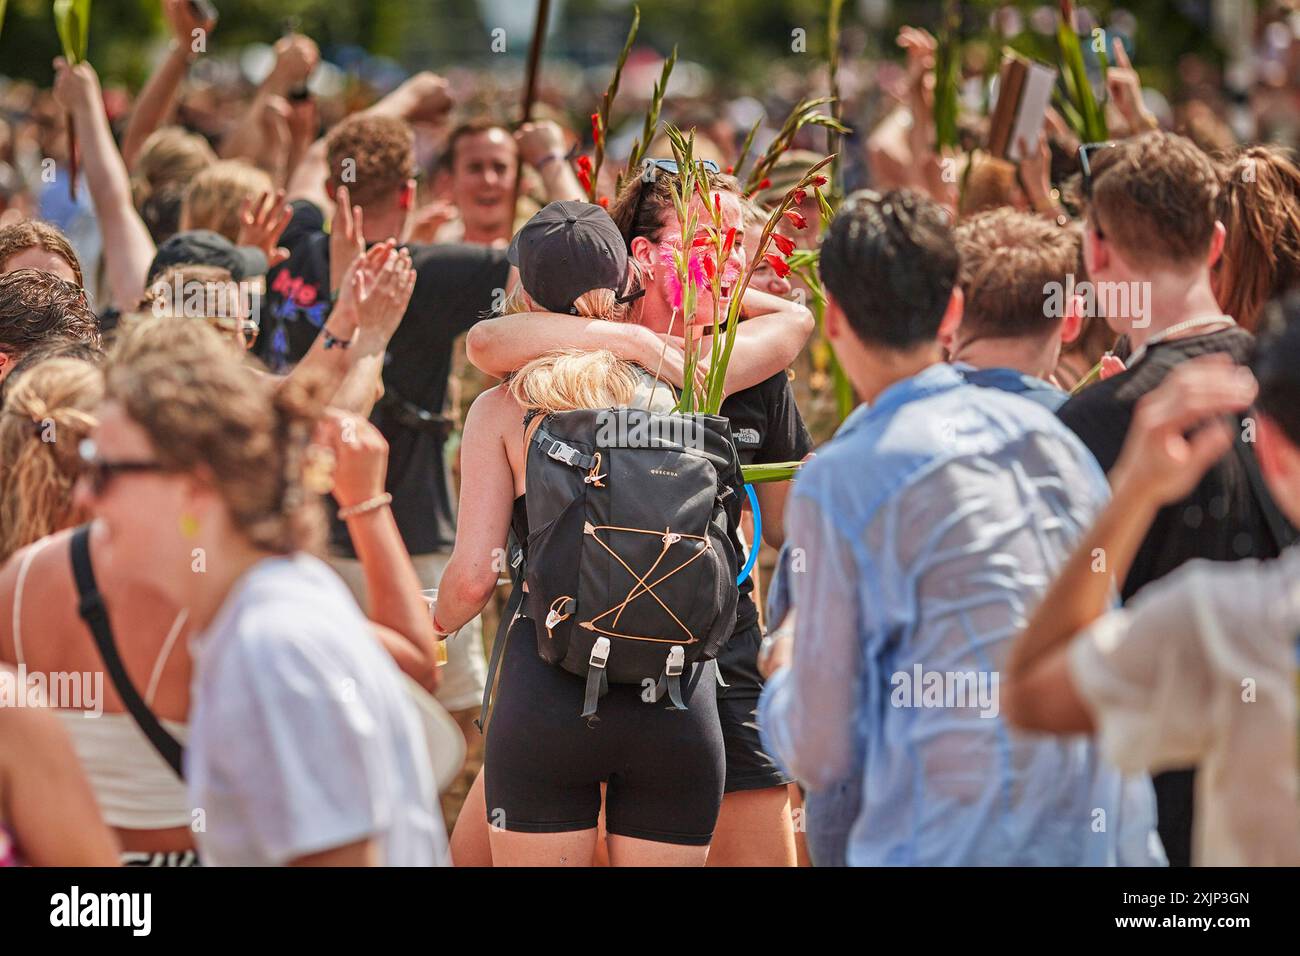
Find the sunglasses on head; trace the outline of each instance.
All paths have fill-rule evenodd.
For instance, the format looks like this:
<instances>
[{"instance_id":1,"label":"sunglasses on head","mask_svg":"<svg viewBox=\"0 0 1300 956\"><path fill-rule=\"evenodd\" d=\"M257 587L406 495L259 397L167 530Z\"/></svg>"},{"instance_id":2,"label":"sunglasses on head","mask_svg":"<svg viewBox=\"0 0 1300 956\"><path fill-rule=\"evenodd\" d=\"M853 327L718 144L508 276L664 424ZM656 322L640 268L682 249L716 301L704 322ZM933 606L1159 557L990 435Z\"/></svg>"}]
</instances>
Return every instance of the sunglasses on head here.
<instances>
[{"instance_id":1,"label":"sunglasses on head","mask_svg":"<svg viewBox=\"0 0 1300 956\"><path fill-rule=\"evenodd\" d=\"M115 477L122 474L160 473L169 470L159 462L136 460L108 461L99 456L97 445L93 439L86 438L80 442L78 448L82 474L86 479L92 494L96 497L102 496Z\"/></svg>"},{"instance_id":2,"label":"sunglasses on head","mask_svg":"<svg viewBox=\"0 0 1300 956\"><path fill-rule=\"evenodd\" d=\"M681 166L675 159L655 159L647 158L643 164L643 175L651 169L661 170L671 175L679 174ZM704 159L695 161L697 165L702 166L708 173L716 175L721 171L719 165L712 160Z\"/></svg>"},{"instance_id":3,"label":"sunglasses on head","mask_svg":"<svg viewBox=\"0 0 1300 956\"><path fill-rule=\"evenodd\" d=\"M1094 157L1119 147L1119 143L1113 141L1082 144L1078 149L1078 156L1082 174L1082 193L1085 199L1091 199L1098 161Z\"/></svg>"}]
</instances>

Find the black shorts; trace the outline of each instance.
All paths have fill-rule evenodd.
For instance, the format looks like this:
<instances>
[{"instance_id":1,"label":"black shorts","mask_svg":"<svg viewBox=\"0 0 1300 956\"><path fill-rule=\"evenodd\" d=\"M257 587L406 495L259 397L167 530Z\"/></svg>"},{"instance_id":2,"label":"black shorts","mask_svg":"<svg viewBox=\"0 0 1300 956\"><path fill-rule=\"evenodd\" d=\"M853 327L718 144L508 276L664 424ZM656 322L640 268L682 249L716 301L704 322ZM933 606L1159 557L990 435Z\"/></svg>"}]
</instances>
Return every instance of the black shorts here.
<instances>
[{"instance_id":1,"label":"black shorts","mask_svg":"<svg viewBox=\"0 0 1300 956\"><path fill-rule=\"evenodd\" d=\"M694 666L681 691L687 710L674 710L667 697L657 703L644 702L640 685L613 685L600 700L595 718L583 719L584 680L542 660L537 653L534 623L522 617L510 629L487 735L484 770L488 824L513 832L548 833L595 829L601 807L601 782L606 783L605 805L607 833L669 844L700 846L710 843L722 800L725 767L723 739L716 703L717 685L714 661Z\"/></svg>"},{"instance_id":2,"label":"black shorts","mask_svg":"<svg viewBox=\"0 0 1300 956\"><path fill-rule=\"evenodd\" d=\"M725 793L783 786L792 781L763 750L757 723L758 702L764 683L757 666L757 654L763 637L757 624L733 635L718 656L717 663L726 687L719 687L717 705L725 745L726 765Z\"/></svg>"}]
</instances>

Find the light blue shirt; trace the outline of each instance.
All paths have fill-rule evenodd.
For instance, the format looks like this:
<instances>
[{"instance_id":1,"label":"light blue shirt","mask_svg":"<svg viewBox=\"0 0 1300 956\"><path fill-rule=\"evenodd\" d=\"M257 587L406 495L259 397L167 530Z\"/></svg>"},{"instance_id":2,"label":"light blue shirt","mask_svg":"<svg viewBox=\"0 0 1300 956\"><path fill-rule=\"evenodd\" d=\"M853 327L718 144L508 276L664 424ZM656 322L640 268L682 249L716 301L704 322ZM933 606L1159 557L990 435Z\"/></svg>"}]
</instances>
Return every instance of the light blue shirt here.
<instances>
[{"instance_id":1,"label":"light blue shirt","mask_svg":"<svg viewBox=\"0 0 1300 956\"><path fill-rule=\"evenodd\" d=\"M1105 477L1084 445L1045 408L1014 395L967 384L960 371L940 363L885 390L871 406L860 407L804 470L792 490L786 514L786 544L772 598L777 605L786 593L797 611L793 664L770 678L760 699L759 722L766 750L809 789L809 837L816 863L860 865L1095 865L1164 863L1155 830L1154 794L1148 777L1125 778L1100 760L1097 745L1087 736L1035 736L1014 731L1001 716L996 685L1012 644L1055 573L1109 496Z\"/></svg>"},{"instance_id":2,"label":"light blue shirt","mask_svg":"<svg viewBox=\"0 0 1300 956\"><path fill-rule=\"evenodd\" d=\"M1055 412L1070 398L1069 393L1044 380L1008 367L979 368L963 363L954 363L953 367L960 372L968 383L988 388L993 388L1021 396L1046 407L1050 411Z\"/></svg>"}]
</instances>

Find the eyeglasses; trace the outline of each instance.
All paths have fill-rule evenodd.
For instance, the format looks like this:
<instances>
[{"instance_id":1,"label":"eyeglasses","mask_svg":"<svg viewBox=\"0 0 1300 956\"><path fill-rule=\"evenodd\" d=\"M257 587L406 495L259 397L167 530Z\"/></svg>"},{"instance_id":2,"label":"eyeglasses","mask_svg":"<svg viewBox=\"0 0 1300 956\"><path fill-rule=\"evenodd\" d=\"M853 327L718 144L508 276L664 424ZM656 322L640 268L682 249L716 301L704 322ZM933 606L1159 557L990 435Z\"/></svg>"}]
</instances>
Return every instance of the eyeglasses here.
<instances>
[{"instance_id":1,"label":"eyeglasses","mask_svg":"<svg viewBox=\"0 0 1300 956\"><path fill-rule=\"evenodd\" d=\"M1095 154L1101 154L1119 148L1119 143L1113 141L1082 144L1078 149L1078 156L1082 174L1082 193L1085 199L1092 199L1094 179L1097 171L1098 160L1093 158Z\"/></svg>"},{"instance_id":2,"label":"eyeglasses","mask_svg":"<svg viewBox=\"0 0 1300 956\"><path fill-rule=\"evenodd\" d=\"M220 333L232 336L240 332L244 334L244 350L251 350L257 338L260 327L259 323L252 319L244 319L240 320L227 318L213 317L208 317L207 321Z\"/></svg>"},{"instance_id":3,"label":"eyeglasses","mask_svg":"<svg viewBox=\"0 0 1300 956\"><path fill-rule=\"evenodd\" d=\"M82 439L78 446L78 454L81 462L82 472L87 481L93 495L98 498L104 494L114 477L121 474L158 473L168 471L167 467L158 462L136 460L108 461L99 457L97 445L93 439Z\"/></svg>"}]
</instances>

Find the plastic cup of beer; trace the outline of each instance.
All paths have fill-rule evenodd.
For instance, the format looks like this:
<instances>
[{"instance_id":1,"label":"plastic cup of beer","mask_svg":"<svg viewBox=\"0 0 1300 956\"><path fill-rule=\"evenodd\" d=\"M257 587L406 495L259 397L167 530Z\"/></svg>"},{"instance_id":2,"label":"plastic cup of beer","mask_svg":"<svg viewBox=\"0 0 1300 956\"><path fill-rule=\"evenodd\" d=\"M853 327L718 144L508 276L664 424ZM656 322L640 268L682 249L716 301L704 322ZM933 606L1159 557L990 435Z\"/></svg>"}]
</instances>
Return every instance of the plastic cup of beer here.
<instances>
[{"instance_id":1,"label":"plastic cup of beer","mask_svg":"<svg viewBox=\"0 0 1300 956\"><path fill-rule=\"evenodd\" d=\"M455 634L450 634L444 638L435 638L434 649L434 657L436 665L440 667L445 665L448 661L448 653L447 642ZM421 590L421 595L428 607L430 619L434 619L438 594L438 588Z\"/></svg>"}]
</instances>

